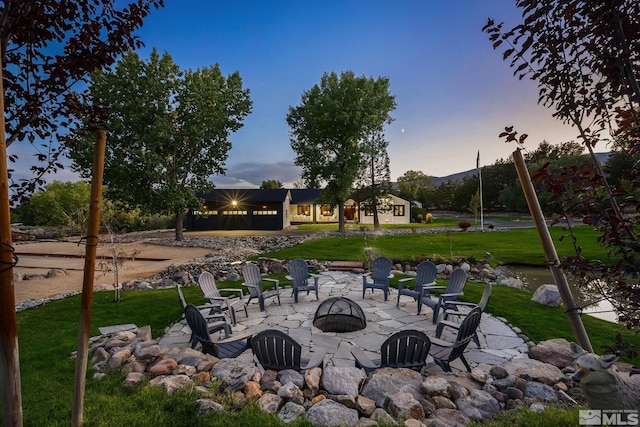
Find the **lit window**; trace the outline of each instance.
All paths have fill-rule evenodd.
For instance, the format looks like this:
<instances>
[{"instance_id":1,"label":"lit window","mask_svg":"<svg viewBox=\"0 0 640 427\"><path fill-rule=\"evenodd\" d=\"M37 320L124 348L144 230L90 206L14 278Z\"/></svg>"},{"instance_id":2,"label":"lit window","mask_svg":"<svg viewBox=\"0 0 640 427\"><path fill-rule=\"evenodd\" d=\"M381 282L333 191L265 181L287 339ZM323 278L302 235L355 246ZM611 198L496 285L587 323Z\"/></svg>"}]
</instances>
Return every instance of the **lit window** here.
<instances>
[{"instance_id":1,"label":"lit window","mask_svg":"<svg viewBox=\"0 0 640 427\"><path fill-rule=\"evenodd\" d=\"M370 205L366 205L368 206L365 206L365 216L373 216L374 214L374 212L371 206Z\"/></svg>"},{"instance_id":2,"label":"lit window","mask_svg":"<svg viewBox=\"0 0 640 427\"><path fill-rule=\"evenodd\" d=\"M394 216L404 216L405 214L405 209L404 211L405 206L403 205L394 205L394 209L393 211Z\"/></svg>"},{"instance_id":3,"label":"lit window","mask_svg":"<svg viewBox=\"0 0 640 427\"><path fill-rule=\"evenodd\" d=\"M321 206L320 211L322 216L332 216L333 214L333 210L332 210L330 205L326 205L326 204Z\"/></svg>"},{"instance_id":4,"label":"lit window","mask_svg":"<svg viewBox=\"0 0 640 427\"><path fill-rule=\"evenodd\" d=\"M306 216L310 216L310 205L297 205L297 214L300 215Z\"/></svg>"}]
</instances>

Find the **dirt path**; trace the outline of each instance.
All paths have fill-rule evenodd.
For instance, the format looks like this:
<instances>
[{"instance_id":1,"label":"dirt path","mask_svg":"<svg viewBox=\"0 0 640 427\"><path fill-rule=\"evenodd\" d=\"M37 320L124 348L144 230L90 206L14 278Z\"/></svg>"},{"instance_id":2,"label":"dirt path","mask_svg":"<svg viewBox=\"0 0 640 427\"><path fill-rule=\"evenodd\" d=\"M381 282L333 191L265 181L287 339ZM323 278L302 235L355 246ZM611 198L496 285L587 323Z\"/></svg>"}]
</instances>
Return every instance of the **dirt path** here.
<instances>
[{"instance_id":1,"label":"dirt path","mask_svg":"<svg viewBox=\"0 0 640 427\"><path fill-rule=\"evenodd\" d=\"M20 258L13 272L27 275L45 274L52 269L64 269L67 273L46 278L31 280L16 280L14 284L16 304L32 299L40 299L60 294L82 290L85 246L71 241L56 241L54 242L31 242L15 244L15 254ZM216 252L206 248L194 248L174 247L144 243L119 243L116 245L119 253L129 256L134 255L134 259L125 261L119 272L119 283L136 278L147 278L163 271L172 264L179 265ZM97 251L96 271L94 281L94 288L111 287L114 282L113 272L108 272L110 249L109 245L99 244ZM99 258L104 255L108 258Z\"/></svg>"}]
</instances>

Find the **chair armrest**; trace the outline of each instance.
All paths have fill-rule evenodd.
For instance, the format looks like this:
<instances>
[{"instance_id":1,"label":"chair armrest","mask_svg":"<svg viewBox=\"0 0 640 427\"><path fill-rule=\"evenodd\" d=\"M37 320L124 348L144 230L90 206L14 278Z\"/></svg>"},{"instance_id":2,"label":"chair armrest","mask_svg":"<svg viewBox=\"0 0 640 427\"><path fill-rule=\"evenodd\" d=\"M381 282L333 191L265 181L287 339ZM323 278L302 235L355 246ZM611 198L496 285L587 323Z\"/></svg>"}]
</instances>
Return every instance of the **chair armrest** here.
<instances>
[{"instance_id":1,"label":"chair armrest","mask_svg":"<svg viewBox=\"0 0 640 427\"><path fill-rule=\"evenodd\" d=\"M408 278L398 279L398 289L399 291L403 289L405 285L405 283L416 279L415 277L412 277Z\"/></svg>"},{"instance_id":2,"label":"chair armrest","mask_svg":"<svg viewBox=\"0 0 640 427\"><path fill-rule=\"evenodd\" d=\"M358 347L352 347L351 352L354 357L356 361L356 367L361 367L367 372L376 369L378 366Z\"/></svg>"},{"instance_id":3,"label":"chair armrest","mask_svg":"<svg viewBox=\"0 0 640 427\"><path fill-rule=\"evenodd\" d=\"M244 294L242 289L234 288L227 288L223 289L220 289L220 292L225 292L236 293L241 300L244 300Z\"/></svg>"},{"instance_id":4,"label":"chair armrest","mask_svg":"<svg viewBox=\"0 0 640 427\"><path fill-rule=\"evenodd\" d=\"M273 283L274 285L275 290L279 290L279 281L278 279L266 278L262 278L263 281L267 281Z\"/></svg>"},{"instance_id":5,"label":"chair armrest","mask_svg":"<svg viewBox=\"0 0 640 427\"><path fill-rule=\"evenodd\" d=\"M446 289L446 286L439 285L435 285L427 284L428 285L423 285L422 288L423 291L427 290L428 291L433 290Z\"/></svg>"},{"instance_id":6,"label":"chair armrest","mask_svg":"<svg viewBox=\"0 0 640 427\"><path fill-rule=\"evenodd\" d=\"M314 353L311 353L311 356L308 362L303 367L301 364L301 369L305 370L309 369L323 365L323 361L326 354L326 349L318 347Z\"/></svg>"},{"instance_id":7,"label":"chair armrest","mask_svg":"<svg viewBox=\"0 0 640 427\"><path fill-rule=\"evenodd\" d=\"M438 338L432 337L429 338L433 347L434 345L443 348L449 348L453 346L453 343L442 340Z\"/></svg>"},{"instance_id":8,"label":"chair armrest","mask_svg":"<svg viewBox=\"0 0 640 427\"><path fill-rule=\"evenodd\" d=\"M439 295L439 298L442 302L444 299L445 303L447 299L456 298L460 296L464 295L461 291L460 293L456 293L442 294Z\"/></svg>"}]
</instances>

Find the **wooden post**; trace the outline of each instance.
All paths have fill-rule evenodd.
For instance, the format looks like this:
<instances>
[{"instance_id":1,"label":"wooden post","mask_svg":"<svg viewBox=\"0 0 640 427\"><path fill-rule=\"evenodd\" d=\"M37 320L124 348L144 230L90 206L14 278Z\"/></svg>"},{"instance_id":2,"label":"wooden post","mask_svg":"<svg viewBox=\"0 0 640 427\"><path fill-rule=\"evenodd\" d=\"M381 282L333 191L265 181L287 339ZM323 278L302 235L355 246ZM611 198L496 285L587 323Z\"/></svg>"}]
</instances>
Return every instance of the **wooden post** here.
<instances>
[{"instance_id":1,"label":"wooden post","mask_svg":"<svg viewBox=\"0 0 640 427\"><path fill-rule=\"evenodd\" d=\"M587 351L594 352L581 319L580 314L580 310L576 303L570 290L565 276L561 268L557 253L549 232L524 160L519 149L513 152L514 162L520 182L543 248L545 256L556 285L558 289L575 338L580 346Z\"/></svg>"},{"instance_id":2,"label":"wooden post","mask_svg":"<svg viewBox=\"0 0 640 427\"><path fill-rule=\"evenodd\" d=\"M96 142L93 161L91 195L86 242L86 249L80 319L77 346L77 358L76 362L74 396L72 406L72 426L80 426L83 422L83 415L84 397L88 356L88 343L91 318L91 311L95 270L96 252L98 241L100 210L106 139L106 131L97 131L96 136Z\"/></svg>"},{"instance_id":3,"label":"wooden post","mask_svg":"<svg viewBox=\"0 0 640 427\"><path fill-rule=\"evenodd\" d=\"M0 72L0 385L2 397L3 426L22 426L21 386L20 373L14 286L13 277L13 252L11 230L9 194L4 107L4 95L3 80ZM2 70L2 63L0 58L0 70Z\"/></svg>"}]
</instances>

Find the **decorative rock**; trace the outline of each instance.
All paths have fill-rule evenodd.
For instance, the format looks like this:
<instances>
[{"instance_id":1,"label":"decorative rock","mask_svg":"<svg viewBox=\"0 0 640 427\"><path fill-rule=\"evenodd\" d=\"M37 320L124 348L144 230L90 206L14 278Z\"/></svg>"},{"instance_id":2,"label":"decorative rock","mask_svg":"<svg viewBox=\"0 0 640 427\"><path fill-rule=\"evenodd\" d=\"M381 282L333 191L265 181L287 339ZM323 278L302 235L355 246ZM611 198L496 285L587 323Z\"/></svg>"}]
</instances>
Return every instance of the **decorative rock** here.
<instances>
[{"instance_id":1,"label":"decorative rock","mask_svg":"<svg viewBox=\"0 0 640 427\"><path fill-rule=\"evenodd\" d=\"M493 366L490 370L490 375L497 379L500 379L505 378L509 375L508 373L503 367L499 366Z\"/></svg>"},{"instance_id":2,"label":"decorative rock","mask_svg":"<svg viewBox=\"0 0 640 427\"><path fill-rule=\"evenodd\" d=\"M415 419L408 419L404 421L404 427L425 427L425 425L421 422Z\"/></svg>"},{"instance_id":3,"label":"decorative rock","mask_svg":"<svg viewBox=\"0 0 640 427\"><path fill-rule=\"evenodd\" d=\"M457 409L457 408L454 402L447 398L443 396L433 396L433 400L437 409Z\"/></svg>"},{"instance_id":4,"label":"decorative rock","mask_svg":"<svg viewBox=\"0 0 640 427\"><path fill-rule=\"evenodd\" d=\"M554 365L561 369L569 366L573 366L574 362L574 357L571 351L570 344L565 338L558 338L539 342L536 346L529 349L529 357L550 364Z\"/></svg>"},{"instance_id":5,"label":"decorative rock","mask_svg":"<svg viewBox=\"0 0 640 427\"><path fill-rule=\"evenodd\" d=\"M455 403L460 411L473 420L480 420L486 418L491 418L497 415L500 410L500 406L497 400L488 393L481 390L471 390L469 396L455 400Z\"/></svg>"},{"instance_id":6,"label":"decorative rock","mask_svg":"<svg viewBox=\"0 0 640 427\"><path fill-rule=\"evenodd\" d=\"M337 394L335 395L346 394L357 398L361 382L365 380L366 376L362 370L354 367L326 367L322 374L321 384L324 389L331 394Z\"/></svg>"},{"instance_id":7,"label":"decorative rock","mask_svg":"<svg viewBox=\"0 0 640 427\"><path fill-rule=\"evenodd\" d=\"M188 375L186 376L191 376L193 375L197 372L195 367L190 365L185 365L179 364L172 372L172 374L176 375L181 374Z\"/></svg>"},{"instance_id":8,"label":"decorative rock","mask_svg":"<svg viewBox=\"0 0 640 427\"><path fill-rule=\"evenodd\" d=\"M295 403L300 405L304 402L304 398L302 392L298 386L291 382L285 384L278 390L277 395L282 398L289 401L293 401Z\"/></svg>"},{"instance_id":9,"label":"decorative rock","mask_svg":"<svg viewBox=\"0 0 640 427\"><path fill-rule=\"evenodd\" d=\"M149 368L148 371L151 377L156 377L162 375L170 375L173 371L178 365L176 360L170 358L166 358L158 361L157 363Z\"/></svg>"},{"instance_id":10,"label":"decorative rock","mask_svg":"<svg viewBox=\"0 0 640 427\"><path fill-rule=\"evenodd\" d=\"M198 415L206 415L212 413L223 412L225 407L221 404L211 399L198 399L196 401L197 411Z\"/></svg>"},{"instance_id":11,"label":"decorative rock","mask_svg":"<svg viewBox=\"0 0 640 427\"><path fill-rule=\"evenodd\" d=\"M485 383L488 379L488 373L482 369L474 368L471 372L471 377L475 380L481 383Z\"/></svg>"},{"instance_id":12,"label":"decorative rock","mask_svg":"<svg viewBox=\"0 0 640 427\"><path fill-rule=\"evenodd\" d=\"M322 372L322 369L318 367L312 368L306 371L304 375L305 381L307 388L311 390L314 395L319 391Z\"/></svg>"},{"instance_id":13,"label":"decorative rock","mask_svg":"<svg viewBox=\"0 0 640 427\"><path fill-rule=\"evenodd\" d=\"M371 416L376 407L375 405L375 401L364 396L359 395L356 400L355 405L355 409L357 409L359 413L367 417Z\"/></svg>"},{"instance_id":14,"label":"decorative rock","mask_svg":"<svg viewBox=\"0 0 640 427\"><path fill-rule=\"evenodd\" d=\"M156 344L146 347L140 347L136 348L134 354L138 360L146 361L148 362L152 361L160 355L160 346Z\"/></svg>"},{"instance_id":15,"label":"decorative rock","mask_svg":"<svg viewBox=\"0 0 640 427\"><path fill-rule=\"evenodd\" d=\"M370 419L374 420L378 422L378 424L387 425L398 425L398 424L394 418L384 410L381 408L377 408L373 413L370 418Z\"/></svg>"},{"instance_id":16,"label":"decorative rock","mask_svg":"<svg viewBox=\"0 0 640 427\"><path fill-rule=\"evenodd\" d=\"M312 402L314 405L319 402L326 399L326 396L322 395L316 395L312 400Z\"/></svg>"},{"instance_id":17,"label":"decorative rock","mask_svg":"<svg viewBox=\"0 0 640 427\"><path fill-rule=\"evenodd\" d=\"M152 340L151 326L144 326L139 328L138 328L135 339L139 341L146 342L148 342Z\"/></svg>"},{"instance_id":18,"label":"decorative rock","mask_svg":"<svg viewBox=\"0 0 640 427\"><path fill-rule=\"evenodd\" d=\"M544 284L536 289L531 299L533 301L544 305L549 306L555 307L559 305L561 301L558 289L556 285Z\"/></svg>"},{"instance_id":19,"label":"decorative rock","mask_svg":"<svg viewBox=\"0 0 640 427\"><path fill-rule=\"evenodd\" d=\"M522 400L523 396L524 398L524 393L520 390L517 388L513 387L510 387L506 388L505 392L510 399L518 399Z\"/></svg>"},{"instance_id":20,"label":"decorative rock","mask_svg":"<svg viewBox=\"0 0 640 427\"><path fill-rule=\"evenodd\" d=\"M127 361L121 370L123 373L128 374L134 372L144 373L146 370L147 365L144 363L137 360L132 355Z\"/></svg>"},{"instance_id":21,"label":"decorative rock","mask_svg":"<svg viewBox=\"0 0 640 427\"><path fill-rule=\"evenodd\" d=\"M153 378L149 383L152 385L161 386L167 393L172 394L177 390L182 388L188 385L193 385L193 380L185 375L170 375L166 376L161 376Z\"/></svg>"},{"instance_id":22,"label":"decorative rock","mask_svg":"<svg viewBox=\"0 0 640 427\"><path fill-rule=\"evenodd\" d=\"M419 402L409 393L400 393L390 396L387 402L387 410L397 418L401 418L406 419L410 418L417 419L421 419L425 417L425 414L423 409Z\"/></svg>"},{"instance_id":23,"label":"decorative rock","mask_svg":"<svg viewBox=\"0 0 640 427\"><path fill-rule=\"evenodd\" d=\"M540 383L531 381L527 384L527 388L525 389L524 396L531 399L540 400L548 402L557 402L558 398L557 394L553 388L545 384Z\"/></svg>"},{"instance_id":24,"label":"decorative rock","mask_svg":"<svg viewBox=\"0 0 640 427\"><path fill-rule=\"evenodd\" d=\"M362 389L361 394L375 401L378 407L383 407L384 403L389 395L395 394L404 387L414 385L418 390L422 381L422 377L419 373L409 369L403 368L396 369L388 368L381 368L373 372Z\"/></svg>"},{"instance_id":25,"label":"decorative rock","mask_svg":"<svg viewBox=\"0 0 640 427\"><path fill-rule=\"evenodd\" d=\"M246 397L250 399L253 398L258 398L262 396L262 391L260 387L259 383L258 383L254 381L249 381L244 384L244 393Z\"/></svg>"},{"instance_id":26,"label":"decorative rock","mask_svg":"<svg viewBox=\"0 0 640 427\"><path fill-rule=\"evenodd\" d=\"M526 358L519 358L506 362L503 366L509 374L517 376L527 375L531 378L537 379L538 378L547 378L554 382L558 382L565 375L556 366L544 363L539 361Z\"/></svg>"},{"instance_id":27,"label":"decorative rock","mask_svg":"<svg viewBox=\"0 0 640 427\"><path fill-rule=\"evenodd\" d=\"M256 366L251 362L243 362L238 359L230 358L226 359L220 359L220 361L214 365L211 371L211 375L217 378L226 385L225 391L236 391L242 389L245 383L252 378L257 370Z\"/></svg>"},{"instance_id":28,"label":"decorative rock","mask_svg":"<svg viewBox=\"0 0 640 427\"><path fill-rule=\"evenodd\" d=\"M445 426L463 426L469 424L471 420L464 413L457 410L445 409L437 409L434 414L434 418L443 422Z\"/></svg>"},{"instance_id":29,"label":"decorative rock","mask_svg":"<svg viewBox=\"0 0 640 427\"><path fill-rule=\"evenodd\" d=\"M274 394L270 393L266 393L259 398L257 402L262 411L269 413L277 413L281 406L282 406L283 402L282 398Z\"/></svg>"},{"instance_id":30,"label":"decorative rock","mask_svg":"<svg viewBox=\"0 0 640 427\"><path fill-rule=\"evenodd\" d=\"M123 366L124 364L131 355L131 349L124 349L117 352L111 356L107 363L107 368L111 370L117 369Z\"/></svg>"},{"instance_id":31,"label":"decorative rock","mask_svg":"<svg viewBox=\"0 0 640 427\"><path fill-rule=\"evenodd\" d=\"M303 388L305 382L304 377L300 373L296 371L291 369L283 370L277 373L277 378L280 383L283 384L290 382L294 383L299 389Z\"/></svg>"},{"instance_id":32,"label":"decorative rock","mask_svg":"<svg viewBox=\"0 0 640 427\"><path fill-rule=\"evenodd\" d=\"M533 412L544 412L545 410L545 406L539 403L534 403L530 405L530 410Z\"/></svg>"},{"instance_id":33,"label":"decorative rock","mask_svg":"<svg viewBox=\"0 0 640 427\"><path fill-rule=\"evenodd\" d=\"M296 420L296 419L305 417L305 408L302 406L293 402L287 402L280 410L278 413L278 417L283 423L288 424Z\"/></svg>"},{"instance_id":34,"label":"decorative rock","mask_svg":"<svg viewBox=\"0 0 640 427\"><path fill-rule=\"evenodd\" d=\"M207 384L211 379L210 373L206 371L201 371L192 376L192 378L196 384Z\"/></svg>"},{"instance_id":35,"label":"decorative rock","mask_svg":"<svg viewBox=\"0 0 640 427\"><path fill-rule=\"evenodd\" d=\"M357 423L359 418L357 410L347 408L340 404L329 399L325 399L311 407L307 412L307 418L310 423L314 425L324 426L328 427L346 425L353 425Z\"/></svg>"},{"instance_id":36,"label":"decorative rock","mask_svg":"<svg viewBox=\"0 0 640 427\"><path fill-rule=\"evenodd\" d=\"M336 395L330 394L326 397L336 402L341 404L350 409L355 408L356 403L356 399L352 396L343 394L344 395Z\"/></svg>"},{"instance_id":37,"label":"decorative rock","mask_svg":"<svg viewBox=\"0 0 640 427\"><path fill-rule=\"evenodd\" d=\"M132 372L127 375L127 376L123 382L123 387L128 388L130 389L135 388L145 379L145 375L143 373L137 372Z\"/></svg>"},{"instance_id":38,"label":"decorative rock","mask_svg":"<svg viewBox=\"0 0 640 427\"><path fill-rule=\"evenodd\" d=\"M420 386L422 391L427 394L431 396L435 396L435 395L447 397L451 397L453 393L452 387L446 379L438 377L428 377Z\"/></svg>"}]
</instances>

